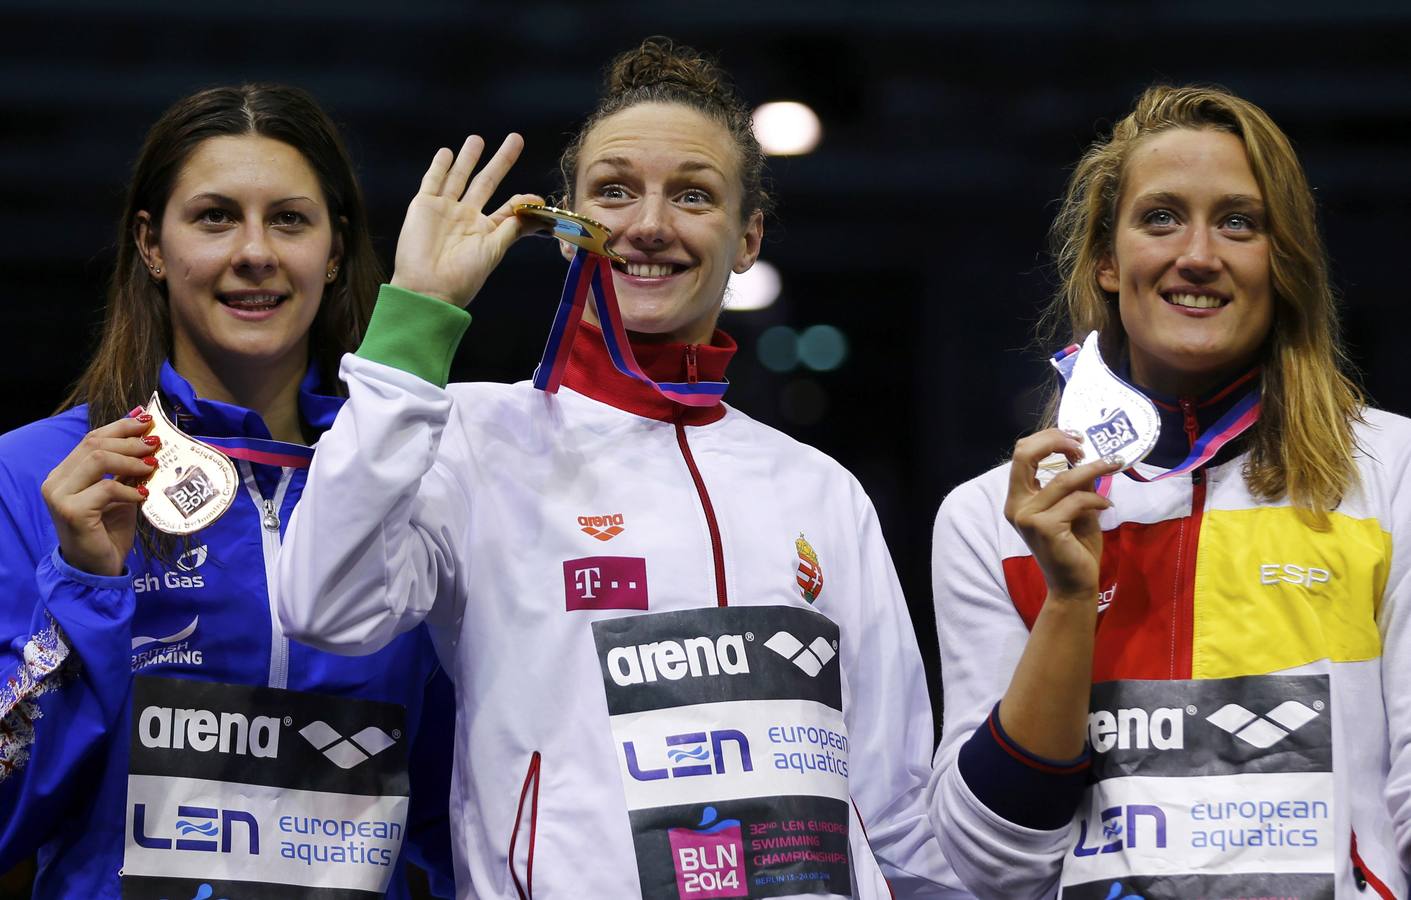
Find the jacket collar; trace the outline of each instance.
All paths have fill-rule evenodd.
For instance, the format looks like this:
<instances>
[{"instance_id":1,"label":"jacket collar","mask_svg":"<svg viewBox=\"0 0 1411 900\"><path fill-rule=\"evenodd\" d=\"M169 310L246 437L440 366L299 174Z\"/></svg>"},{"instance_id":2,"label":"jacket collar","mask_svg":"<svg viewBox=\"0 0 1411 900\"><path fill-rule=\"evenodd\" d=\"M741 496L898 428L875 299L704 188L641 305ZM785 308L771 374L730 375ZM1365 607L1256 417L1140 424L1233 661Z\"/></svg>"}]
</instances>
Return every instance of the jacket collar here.
<instances>
[{"instance_id":1,"label":"jacket collar","mask_svg":"<svg viewBox=\"0 0 1411 900\"><path fill-rule=\"evenodd\" d=\"M563 384L576 392L635 415L670 422L679 421L687 425L701 425L719 421L726 412L722 402L710 407L687 407L669 400L647 385L616 370L608 354L600 328L582 321L564 372ZM723 381L728 364L738 349L736 342L726 333L716 329L709 344L651 343L631 341L631 349L642 371L656 382ZM693 373L690 364L693 357L695 364Z\"/></svg>"},{"instance_id":2,"label":"jacket collar","mask_svg":"<svg viewBox=\"0 0 1411 900\"><path fill-rule=\"evenodd\" d=\"M198 397L189 382L175 371L169 360L164 362L159 377L159 388L180 428L189 434L212 437L246 437L271 440L272 436L259 413L236 405ZM322 381L316 364L311 363L300 385L298 401L301 415L314 431L321 432L330 427L346 398L319 393Z\"/></svg>"},{"instance_id":3,"label":"jacket collar","mask_svg":"<svg viewBox=\"0 0 1411 900\"><path fill-rule=\"evenodd\" d=\"M1163 394L1132 383L1125 365L1120 373L1122 378L1150 399L1156 407L1161 419L1161 430L1156 446L1143 461L1162 468L1174 468L1186 459L1195 443L1207 430L1245 397L1261 390L1261 368L1257 366L1201 397L1181 397ZM1208 465L1217 465L1233 458L1243 451L1246 441L1237 438L1220 450Z\"/></svg>"}]
</instances>

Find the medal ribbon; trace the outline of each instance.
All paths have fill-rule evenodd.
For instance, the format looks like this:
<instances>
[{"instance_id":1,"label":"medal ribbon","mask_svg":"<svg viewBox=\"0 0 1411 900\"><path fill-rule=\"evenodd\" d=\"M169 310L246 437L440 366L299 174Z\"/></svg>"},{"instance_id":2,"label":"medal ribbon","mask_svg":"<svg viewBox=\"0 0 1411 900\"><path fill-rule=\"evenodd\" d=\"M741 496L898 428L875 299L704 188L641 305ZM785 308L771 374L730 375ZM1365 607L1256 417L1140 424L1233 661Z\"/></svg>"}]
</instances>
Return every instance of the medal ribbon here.
<instances>
[{"instance_id":1,"label":"medal ribbon","mask_svg":"<svg viewBox=\"0 0 1411 900\"><path fill-rule=\"evenodd\" d=\"M1197 439L1185 460L1167 471L1151 477L1142 476L1133 466L1122 473L1136 481L1148 483L1187 473L1203 465L1216 455L1223 447L1249 429L1260 418L1261 398L1258 390L1250 390L1240 400ZM1076 362L1079 344L1073 344L1054 354L1053 364L1066 384ZM1097 492L1105 497L1110 489L1111 475L1098 480Z\"/></svg>"},{"instance_id":2,"label":"medal ribbon","mask_svg":"<svg viewBox=\"0 0 1411 900\"><path fill-rule=\"evenodd\" d=\"M292 468L308 468L312 459L315 448L273 440L244 437L197 437L195 439L219 450L228 457L261 464Z\"/></svg>"},{"instance_id":3,"label":"medal ribbon","mask_svg":"<svg viewBox=\"0 0 1411 900\"><path fill-rule=\"evenodd\" d=\"M644 373L635 359L627 336L613 285L610 260L579 247L572 261L544 353L533 377L533 386L550 394L557 392L561 384L573 342L578 334L590 285L605 344L615 368L624 375L637 379L672 401L691 407L710 407L720 402L728 386L728 381L672 382L656 382Z\"/></svg>"}]
</instances>

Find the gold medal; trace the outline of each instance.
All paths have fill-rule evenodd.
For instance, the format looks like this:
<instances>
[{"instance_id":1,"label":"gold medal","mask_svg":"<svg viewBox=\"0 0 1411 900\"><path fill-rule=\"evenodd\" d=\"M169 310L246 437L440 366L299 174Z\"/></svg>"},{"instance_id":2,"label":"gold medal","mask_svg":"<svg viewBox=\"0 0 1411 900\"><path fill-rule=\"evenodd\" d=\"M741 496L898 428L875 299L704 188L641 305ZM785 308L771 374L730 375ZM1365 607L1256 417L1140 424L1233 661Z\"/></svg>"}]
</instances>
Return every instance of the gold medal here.
<instances>
[{"instance_id":1,"label":"gold medal","mask_svg":"<svg viewBox=\"0 0 1411 900\"><path fill-rule=\"evenodd\" d=\"M519 204L513 208L514 214L522 218L536 220L551 226L551 236L599 255L607 257L616 262L625 263L625 259L607 248L607 244L611 237L612 231L603 224L574 212L540 204Z\"/></svg>"},{"instance_id":2,"label":"gold medal","mask_svg":"<svg viewBox=\"0 0 1411 900\"><path fill-rule=\"evenodd\" d=\"M234 499L239 479L235 466L229 458L219 451L186 435L169 420L161 406L158 394L154 392L144 411L152 416L152 425L148 434L160 437L161 443L155 454L159 465L144 483L150 493L142 505L142 513L154 527L163 532L176 535L190 534L212 523L230 507Z\"/></svg>"}]
</instances>

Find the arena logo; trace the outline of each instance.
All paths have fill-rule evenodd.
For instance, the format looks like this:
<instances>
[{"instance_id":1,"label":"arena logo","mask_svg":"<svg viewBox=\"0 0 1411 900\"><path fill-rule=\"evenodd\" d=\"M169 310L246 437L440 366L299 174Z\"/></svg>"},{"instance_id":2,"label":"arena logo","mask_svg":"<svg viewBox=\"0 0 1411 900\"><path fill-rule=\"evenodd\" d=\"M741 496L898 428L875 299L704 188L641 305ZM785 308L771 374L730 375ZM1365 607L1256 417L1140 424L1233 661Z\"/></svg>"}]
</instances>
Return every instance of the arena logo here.
<instances>
[{"instance_id":1,"label":"arena logo","mask_svg":"<svg viewBox=\"0 0 1411 900\"><path fill-rule=\"evenodd\" d=\"M733 743L739 772L753 772L753 767L749 741L742 732L732 729L722 729L708 733L698 732L665 736L666 756L677 765L669 767L644 768L639 760L634 741L623 741L623 749L628 772L635 780L645 782L673 778L724 774L727 770L725 750L726 743Z\"/></svg>"},{"instance_id":2,"label":"arena logo","mask_svg":"<svg viewBox=\"0 0 1411 900\"><path fill-rule=\"evenodd\" d=\"M148 835L147 830L147 804L137 803L133 806L132 835L134 842L142 848L156 850L178 850L232 853L236 824L244 825L246 853L259 856L260 851L258 822L251 813L241 810L181 805L177 807L176 831L185 837L174 838ZM191 834L200 834L202 838L190 838ZM218 834L220 838L219 844L215 839Z\"/></svg>"},{"instance_id":3,"label":"arena logo","mask_svg":"<svg viewBox=\"0 0 1411 900\"><path fill-rule=\"evenodd\" d=\"M820 636L806 646L789 632L779 631L764 643L766 647L788 660L810 677L816 677L822 670L836 655L835 646Z\"/></svg>"},{"instance_id":4,"label":"arena logo","mask_svg":"<svg viewBox=\"0 0 1411 900\"><path fill-rule=\"evenodd\" d=\"M1165 849L1167 845L1167 817L1159 806L1148 804L1130 804L1103 809L1100 814L1101 836L1107 842L1088 844L1088 818L1081 820L1079 838L1072 854L1079 858L1139 848L1138 827L1142 819L1149 819L1153 825L1154 849Z\"/></svg>"},{"instance_id":5,"label":"arena logo","mask_svg":"<svg viewBox=\"0 0 1411 900\"><path fill-rule=\"evenodd\" d=\"M1119 708L1115 711L1097 710L1090 713L1088 719L1089 740L1094 752L1105 753L1113 750L1148 749L1167 750L1184 748L1184 711L1177 707L1162 707L1149 712L1142 708Z\"/></svg>"},{"instance_id":6,"label":"arena logo","mask_svg":"<svg viewBox=\"0 0 1411 900\"><path fill-rule=\"evenodd\" d=\"M152 749L176 750L189 749L199 752L216 752L265 758L277 758L281 720L267 716L256 716L251 719L239 713L217 713L202 709L176 709L153 705L145 708L138 718L138 737L143 746Z\"/></svg>"},{"instance_id":7,"label":"arena logo","mask_svg":"<svg viewBox=\"0 0 1411 900\"><path fill-rule=\"evenodd\" d=\"M606 542L620 534L625 530L625 520L623 515L619 513L599 516L579 516L577 520L582 532L600 541Z\"/></svg>"},{"instance_id":8,"label":"arena logo","mask_svg":"<svg viewBox=\"0 0 1411 900\"><path fill-rule=\"evenodd\" d=\"M342 769L351 769L392 746L401 733L396 731L391 735L374 726L369 726L346 738L326 723L320 720L313 722L298 731L300 735L327 758Z\"/></svg>"},{"instance_id":9,"label":"arena logo","mask_svg":"<svg viewBox=\"0 0 1411 900\"><path fill-rule=\"evenodd\" d=\"M609 675L616 684L623 687L656 682L660 679L676 681L689 677L694 678L746 674L750 672L745 646L746 635L726 634L715 638L700 636L677 641L670 640L608 649L606 660Z\"/></svg>"},{"instance_id":10,"label":"arena logo","mask_svg":"<svg viewBox=\"0 0 1411 900\"><path fill-rule=\"evenodd\" d=\"M1315 707L1311 708L1295 700L1287 700L1261 716L1236 703L1227 704L1208 717L1207 721L1248 744L1260 749L1267 749L1317 718L1324 705L1321 701L1315 701Z\"/></svg>"}]
</instances>

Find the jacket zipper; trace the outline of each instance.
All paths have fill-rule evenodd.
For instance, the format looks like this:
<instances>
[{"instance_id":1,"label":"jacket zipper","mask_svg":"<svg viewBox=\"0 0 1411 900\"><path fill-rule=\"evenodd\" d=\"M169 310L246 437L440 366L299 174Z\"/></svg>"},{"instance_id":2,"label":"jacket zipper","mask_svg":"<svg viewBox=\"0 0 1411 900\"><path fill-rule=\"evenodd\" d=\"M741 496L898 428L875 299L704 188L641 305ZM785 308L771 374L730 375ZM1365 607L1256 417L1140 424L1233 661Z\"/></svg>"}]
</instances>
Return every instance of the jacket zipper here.
<instances>
[{"instance_id":1,"label":"jacket zipper","mask_svg":"<svg viewBox=\"0 0 1411 900\"><path fill-rule=\"evenodd\" d=\"M268 687L284 689L288 685L289 646L279 621L273 591L276 575L277 558L281 542L279 513L294 472L293 468L283 468L273 499L265 498L260 491L251 465L243 460L238 462L244 484L261 517L261 543L267 587L266 593L269 610L271 645L268 678Z\"/></svg>"},{"instance_id":2,"label":"jacket zipper","mask_svg":"<svg viewBox=\"0 0 1411 900\"><path fill-rule=\"evenodd\" d=\"M697 349L698 345L691 344L686 346L686 355L687 383L694 384L698 382L698 370Z\"/></svg>"},{"instance_id":3,"label":"jacket zipper","mask_svg":"<svg viewBox=\"0 0 1411 900\"><path fill-rule=\"evenodd\" d=\"M723 543L711 501L704 482L690 450L684 425L679 412L674 422L679 446L696 488L707 522L712 548L717 605L723 607L729 605L725 582L725 570L723 554ZM687 382L693 384L698 383L698 344L688 344L685 351Z\"/></svg>"},{"instance_id":4,"label":"jacket zipper","mask_svg":"<svg viewBox=\"0 0 1411 900\"><path fill-rule=\"evenodd\" d=\"M696 488L706 520L712 548L717 605L721 607L728 606L723 549L723 544L714 510L705 484L691 452L685 428L679 413L673 423L676 432L677 442ZM691 346L688 350L688 373L690 373L694 355Z\"/></svg>"},{"instance_id":5,"label":"jacket zipper","mask_svg":"<svg viewBox=\"0 0 1411 900\"><path fill-rule=\"evenodd\" d=\"M1193 661L1193 617L1196 559L1207 491L1204 468L1198 468L1191 473L1192 496L1190 514L1183 538L1176 575L1178 603L1173 604L1171 676L1176 679L1188 679L1192 677Z\"/></svg>"},{"instance_id":6,"label":"jacket zipper","mask_svg":"<svg viewBox=\"0 0 1411 900\"><path fill-rule=\"evenodd\" d=\"M1195 401L1184 397L1179 403L1183 416L1183 426L1188 439L1188 446L1193 448L1197 440L1199 432L1199 423L1195 411Z\"/></svg>"}]
</instances>

